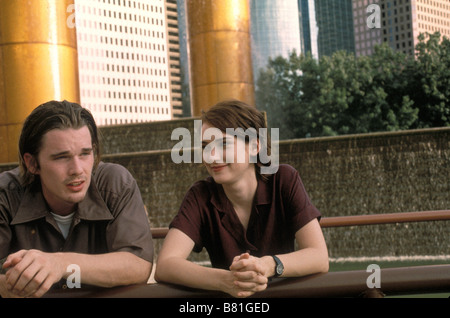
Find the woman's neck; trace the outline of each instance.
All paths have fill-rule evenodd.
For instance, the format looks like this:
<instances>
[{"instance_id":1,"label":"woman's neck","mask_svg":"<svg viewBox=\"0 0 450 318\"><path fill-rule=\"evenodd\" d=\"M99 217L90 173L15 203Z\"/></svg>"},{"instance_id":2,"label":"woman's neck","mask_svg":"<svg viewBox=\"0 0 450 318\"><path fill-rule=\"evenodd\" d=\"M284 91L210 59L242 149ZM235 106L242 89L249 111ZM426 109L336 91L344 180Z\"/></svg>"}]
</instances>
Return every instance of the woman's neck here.
<instances>
[{"instance_id":1,"label":"woman's neck","mask_svg":"<svg viewBox=\"0 0 450 318\"><path fill-rule=\"evenodd\" d=\"M237 182L230 184L224 184L223 187L225 194L232 204L237 215L246 230L250 216L253 202L254 198L257 188L258 183L257 181L256 174L252 176L247 176L240 178Z\"/></svg>"}]
</instances>

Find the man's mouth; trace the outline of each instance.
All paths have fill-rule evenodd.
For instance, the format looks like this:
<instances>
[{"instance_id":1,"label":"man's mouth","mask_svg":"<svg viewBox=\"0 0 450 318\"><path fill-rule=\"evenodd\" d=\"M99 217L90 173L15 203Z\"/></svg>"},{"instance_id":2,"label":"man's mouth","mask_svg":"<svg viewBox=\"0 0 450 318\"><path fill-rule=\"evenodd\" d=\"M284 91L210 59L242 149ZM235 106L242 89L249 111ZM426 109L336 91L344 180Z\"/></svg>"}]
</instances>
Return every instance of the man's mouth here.
<instances>
[{"instance_id":1,"label":"man's mouth","mask_svg":"<svg viewBox=\"0 0 450 318\"><path fill-rule=\"evenodd\" d=\"M83 189L83 186L85 182L86 181L83 180L79 181L74 181L67 184L66 186L73 191L79 191Z\"/></svg>"}]
</instances>

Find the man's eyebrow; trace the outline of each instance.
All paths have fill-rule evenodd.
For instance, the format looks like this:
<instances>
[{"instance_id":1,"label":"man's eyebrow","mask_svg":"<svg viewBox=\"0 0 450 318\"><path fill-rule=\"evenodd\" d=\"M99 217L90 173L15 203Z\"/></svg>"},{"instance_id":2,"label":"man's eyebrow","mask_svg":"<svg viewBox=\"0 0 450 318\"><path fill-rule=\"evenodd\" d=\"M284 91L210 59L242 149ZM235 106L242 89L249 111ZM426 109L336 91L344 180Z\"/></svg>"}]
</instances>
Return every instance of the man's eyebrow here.
<instances>
[{"instance_id":1,"label":"man's eyebrow","mask_svg":"<svg viewBox=\"0 0 450 318\"><path fill-rule=\"evenodd\" d=\"M51 154L50 157L54 158L65 155L69 155L70 153L70 151L61 151L63 152L54 153L56 154ZM92 152L93 150L93 148L82 148L81 152L84 153Z\"/></svg>"},{"instance_id":2,"label":"man's eyebrow","mask_svg":"<svg viewBox=\"0 0 450 318\"><path fill-rule=\"evenodd\" d=\"M54 158L64 155L70 154L70 152L68 151L61 151L63 152L54 153L56 154L51 154L50 157Z\"/></svg>"}]
</instances>

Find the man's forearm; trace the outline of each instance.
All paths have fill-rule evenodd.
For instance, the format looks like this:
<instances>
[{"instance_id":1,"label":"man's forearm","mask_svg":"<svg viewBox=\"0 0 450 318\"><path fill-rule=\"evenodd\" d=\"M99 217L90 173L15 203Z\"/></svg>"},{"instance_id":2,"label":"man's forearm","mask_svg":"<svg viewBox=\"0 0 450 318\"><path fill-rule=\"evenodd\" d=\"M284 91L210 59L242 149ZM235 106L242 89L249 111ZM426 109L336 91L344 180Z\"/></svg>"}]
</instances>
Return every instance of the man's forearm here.
<instances>
[{"instance_id":1,"label":"man's forearm","mask_svg":"<svg viewBox=\"0 0 450 318\"><path fill-rule=\"evenodd\" d=\"M132 253L126 252L113 252L111 253L94 255L71 253L57 253L66 269L72 264L77 265L80 269L80 274L81 282L86 284L104 287L109 287L147 282L151 272L152 263L140 258ZM73 272L67 271L62 278L66 278Z\"/></svg>"}]
</instances>

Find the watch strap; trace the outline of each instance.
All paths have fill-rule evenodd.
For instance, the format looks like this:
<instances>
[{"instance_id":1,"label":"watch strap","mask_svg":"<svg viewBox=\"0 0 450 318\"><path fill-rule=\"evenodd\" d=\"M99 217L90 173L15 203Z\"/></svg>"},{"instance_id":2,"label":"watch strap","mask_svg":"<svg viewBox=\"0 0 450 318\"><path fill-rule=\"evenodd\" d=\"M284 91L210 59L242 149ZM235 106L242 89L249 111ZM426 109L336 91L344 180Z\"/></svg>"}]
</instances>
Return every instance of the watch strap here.
<instances>
[{"instance_id":1,"label":"watch strap","mask_svg":"<svg viewBox=\"0 0 450 318\"><path fill-rule=\"evenodd\" d=\"M275 273L274 277L279 277L282 273L282 271L280 274L277 269L280 267L281 267L283 272L284 269L284 267L281 261L277 256L273 255L272 256L276 264L275 267Z\"/></svg>"}]
</instances>

